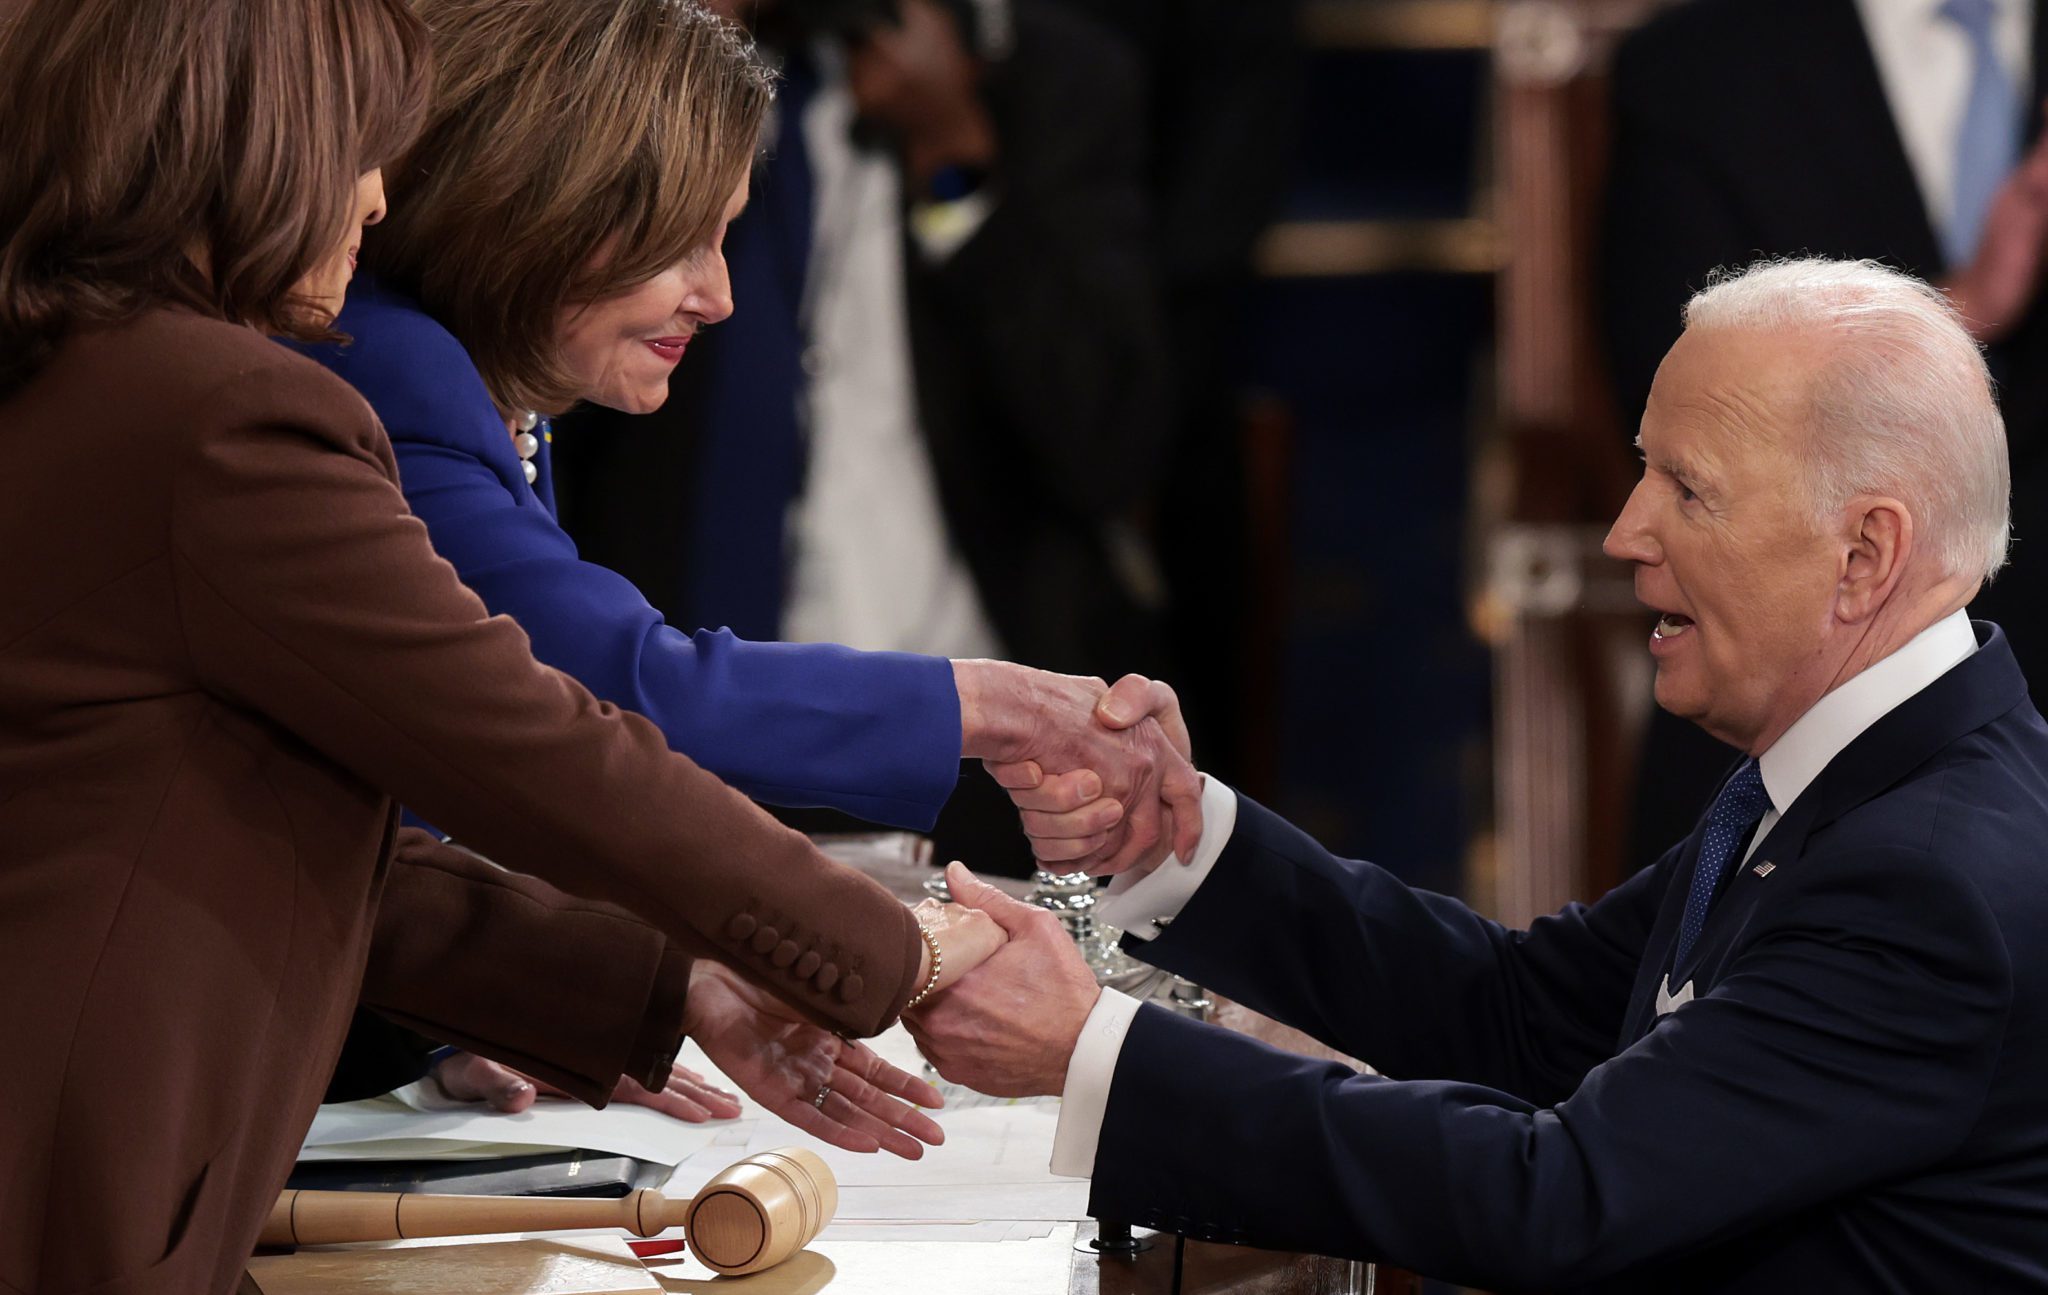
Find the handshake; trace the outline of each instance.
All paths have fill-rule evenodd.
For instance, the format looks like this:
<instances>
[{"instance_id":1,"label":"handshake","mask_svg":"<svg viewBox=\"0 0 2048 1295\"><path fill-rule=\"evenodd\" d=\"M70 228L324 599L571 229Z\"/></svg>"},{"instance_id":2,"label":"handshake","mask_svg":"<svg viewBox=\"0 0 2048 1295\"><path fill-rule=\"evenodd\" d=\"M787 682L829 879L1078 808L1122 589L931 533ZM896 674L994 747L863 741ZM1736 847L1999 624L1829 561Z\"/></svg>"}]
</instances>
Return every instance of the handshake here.
<instances>
[{"instance_id":1,"label":"handshake","mask_svg":"<svg viewBox=\"0 0 2048 1295\"><path fill-rule=\"evenodd\" d=\"M1168 685L1132 674L1110 687L1098 679L1061 675L999 661L973 660L952 663L962 712L962 757L979 759L1020 810L1023 828L1042 867L1106 875L1155 866L1170 848L1183 859L1190 858L1201 834L1201 779L1191 764L1190 742L1175 693Z\"/></svg>"},{"instance_id":2,"label":"handshake","mask_svg":"<svg viewBox=\"0 0 2048 1295\"><path fill-rule=\"evenodd\" d=\"M955 662L961 690L965 755L981 757L989 773L1011 794L1041 867L1102 875L1151 871L1171 852L1184 862L1192 859L1201 835L1202 779L1192 766L1188 734L1171 687L1133 674L1106 688L1099 681L1047 674L994 662ZM994 1096L1059 1094L1075 1042L1100 993L1095 978L1055 916L1009 897L954 862L946 874L954 904L920 904L916 914L943 952L942 972L930 996L904 1018L920 1048L943 1076Z\"/></svg>"},{"instance_id":3,"label":"handshake","mask_svg":"<svg viewBox=\"0 0 2048 1295\"><path fill-rule=\"evenodd\" d=\"M1171 687L1132 675L1114 685L995 661L955 661L961 707L963 757L980 759L1017 805L1037 860L1048 869L1105 875L1152 870L1172 851L1187 861L1201 837L1202 780L1191 765L1189 738ZM1014 900L954 863L948 873L954 904L921 904L916 915L938 943L941 975L906 1025L943 1076L997 1096L1059 1092L1075 1039L1097 996L1094 977L1055 916ZM723 1072L770 1113L842 1149L916 1158L944 1132L924 1111L941 1105L938 1092L858 1043L819 1028L762 986L706 958L692 972L683 1027ZM515 1113L553 1091L527 1076L473 1054L458 1053L437 1063L432 1078L445 1095ZM740 1115L740 1100L678 1064L660 1091L621 1078L614 1097L693 1122Z\"/></svg>"}]
</instances>

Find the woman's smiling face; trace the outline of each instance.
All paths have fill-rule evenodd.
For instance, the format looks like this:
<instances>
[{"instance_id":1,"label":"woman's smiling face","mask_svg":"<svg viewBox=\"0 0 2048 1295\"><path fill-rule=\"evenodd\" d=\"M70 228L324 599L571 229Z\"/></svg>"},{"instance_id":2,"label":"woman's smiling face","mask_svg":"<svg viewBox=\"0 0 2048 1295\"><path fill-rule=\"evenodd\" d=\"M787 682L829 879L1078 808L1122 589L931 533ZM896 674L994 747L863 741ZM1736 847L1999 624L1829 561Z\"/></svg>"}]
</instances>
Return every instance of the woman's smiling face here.
<instances>
[{"instance_id":1,"label":"woman's smiling face","mask_svg":"<svg viewBox=\"0 0 2048 1295\"><path fill-rule=\"evenodd\" d=\"M728 203L724 217L710 245L650 279L596 301L564 308L557 316L556 341L560 364L574 382L579 399L628 413L647 413L659 408L667 400L670 376L698 328L729 318L734 308L722 245L726 230L748 200L748 181L744 176Z\"/></svg>"}]
</instances>

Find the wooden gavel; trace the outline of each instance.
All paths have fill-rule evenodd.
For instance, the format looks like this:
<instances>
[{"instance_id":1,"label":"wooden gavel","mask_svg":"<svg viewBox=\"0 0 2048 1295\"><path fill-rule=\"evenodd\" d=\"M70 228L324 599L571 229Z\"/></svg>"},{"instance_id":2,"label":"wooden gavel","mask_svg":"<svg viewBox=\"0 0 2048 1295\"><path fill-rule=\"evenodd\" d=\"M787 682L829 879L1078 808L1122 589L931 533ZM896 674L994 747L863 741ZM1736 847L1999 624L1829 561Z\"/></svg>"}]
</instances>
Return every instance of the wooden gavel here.
<instances>
[{"instance_id":1,"label":"wooden gavel","mask_svg":"<svg viewBox=\"0 0 2048 1295\"><path fill-rule=\"evenodd\" d=\"M693 1199L672 1202L651 1188L613 1199L466 1196L340 1191L288 1190L281 1195L258 1240L261 1245L305 1245L530 1231L620 1228L644 1238L681 1225L690 1248L707 1267L724 1275L743 1275L773 1266L808 1244L833 1219L837 1206L837 1182L824 1160L807 1150L789 1148L755 1154L718 1173Z\"/></svg>"}]
</instances>

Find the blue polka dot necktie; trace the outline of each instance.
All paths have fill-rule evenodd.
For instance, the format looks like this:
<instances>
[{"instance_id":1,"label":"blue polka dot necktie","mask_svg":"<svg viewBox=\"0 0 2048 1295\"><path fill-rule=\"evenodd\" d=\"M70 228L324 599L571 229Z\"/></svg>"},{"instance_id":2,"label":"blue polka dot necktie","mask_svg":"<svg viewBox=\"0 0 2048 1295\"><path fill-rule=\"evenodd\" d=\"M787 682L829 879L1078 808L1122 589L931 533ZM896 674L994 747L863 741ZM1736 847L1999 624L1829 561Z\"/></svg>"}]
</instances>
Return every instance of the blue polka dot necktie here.
<instances>
[{"instance_id":1,"label":"blue polka dot necktie","mask_svg":"<svg viewBox=\"0 0 2048 1295\"><path fill-rule=\"evenodd\" d=\"M1756 759L1746 760L1723 787L1710 810L1705 834L1694 870L1681 925L1674 967L1682 964L1701 932L1718 885L1744 839L1771 803Z\"/></svg>"}]
</instances>

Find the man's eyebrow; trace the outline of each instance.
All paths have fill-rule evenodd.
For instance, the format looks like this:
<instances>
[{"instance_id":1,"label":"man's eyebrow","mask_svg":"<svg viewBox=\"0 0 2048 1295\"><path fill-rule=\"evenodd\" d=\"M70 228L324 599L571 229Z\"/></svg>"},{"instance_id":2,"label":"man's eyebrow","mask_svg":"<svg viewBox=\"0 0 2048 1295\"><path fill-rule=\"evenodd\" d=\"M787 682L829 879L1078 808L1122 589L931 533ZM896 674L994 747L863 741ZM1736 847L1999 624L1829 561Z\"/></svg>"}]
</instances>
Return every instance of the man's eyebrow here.
<instances>
[{"instance_id":1,"label":"man's eyebrow","mask_svg":"<svg viewBox=\"0 0 2048 1295\"><path fill-rule=\"evenodd\" d=\"M1693 482L1701 481L1705 475L1696 464L1682 457L1663 452L1653 454L1644 448L1640 434L1635 439L1635 447L1649 466L1667 475Z\"/></svg>"}]
</instances>

